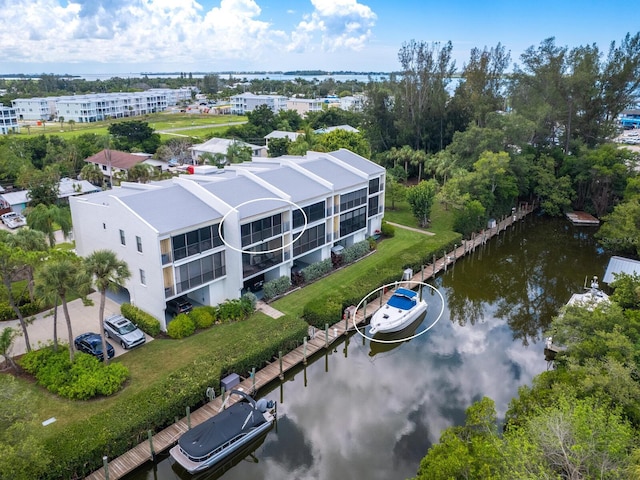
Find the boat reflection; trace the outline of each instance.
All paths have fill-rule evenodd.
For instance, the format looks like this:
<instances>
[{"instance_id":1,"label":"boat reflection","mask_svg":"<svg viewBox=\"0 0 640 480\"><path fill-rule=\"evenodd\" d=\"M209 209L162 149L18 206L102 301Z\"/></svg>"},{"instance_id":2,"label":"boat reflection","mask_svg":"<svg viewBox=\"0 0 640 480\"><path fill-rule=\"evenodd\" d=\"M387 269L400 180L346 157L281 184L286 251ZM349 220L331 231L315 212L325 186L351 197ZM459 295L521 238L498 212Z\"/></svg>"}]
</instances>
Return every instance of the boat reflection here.
<instances>
[{"instance_id":1,"label":"boat reflection","mask_svg":"<svg viewBox=\"0 0 640 480\"><path fill-rule=\"evenodd\" d=\"M425 311L410 324L403 329L399 331L391 333L376 333L370 341L370 347L369 356L372 357L379 354L389 352L395 349L404 343L409 341L411 337L415 335L418 328L423 322L426 316L427 312Z\"/></svg>"},{"instance_id":2,"label":"boat reflection","mask_svg":"<svg viewBox=\"0 0 640 480\"><path fill-rule=\"evenodd\" d=\"M260 436L248 443L235 454L205 471L194 474L189 473L179 464L175 461L171 459L171 467L176 476L182 480L215 480L220 478L231 469L241 462L245 461L258 464L260 459L256 457L255 452L261 447L269 433L273 428L272 426Z\"/></svg>"}]
</instances>

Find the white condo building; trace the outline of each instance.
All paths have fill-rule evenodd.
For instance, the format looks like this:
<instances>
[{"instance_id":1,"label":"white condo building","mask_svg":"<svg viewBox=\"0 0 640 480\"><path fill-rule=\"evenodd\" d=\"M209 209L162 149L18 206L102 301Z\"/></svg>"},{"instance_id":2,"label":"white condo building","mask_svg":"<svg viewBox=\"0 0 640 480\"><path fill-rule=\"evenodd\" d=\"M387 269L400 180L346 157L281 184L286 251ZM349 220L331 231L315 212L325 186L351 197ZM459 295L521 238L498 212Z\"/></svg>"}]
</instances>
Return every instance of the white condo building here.
<instances>
[{"instance_id":1,"label":"white condo building","mask_svg":"<svg viewBox=\"0 0 640 480\"><path fill-rule=\"evenodd\" d=\"M70 199L76 248L79 255L86 256L99 249L111 249L127 263L132 274L126 285L131 303L157 317L166 330L166 301L185 294L194 304L213 305L238 297L258 280L267 281L290 275L295 262L297 266L311 264L330 257L332 247L339 245L346 247L365 239L381 227L384 208L385 169L370 161L345 149L328 153L309 152L303 157L255 158L250 162L228 166L209 175L185 175L168 180L146 184L125 183L119 188Z\"/></svg>"},{"instance_id":2,"label":"white condo building","mask_svg":"<svg viewBox=\"0 0 640 480\"><path fill-rule=\"evenodd\" d=\"M0 134L4 135L10 133L19 133L20 129L17 120L17 114L14 108L5 106L0 102Z\"/></svg>"},{"instance_id":3,"label":"white condo building","mask_svg":"<svg viewBox=\"0 0 640 480\"><path fill-rule=\"evenodd\" d=\"M287 109L287 97L278 95L258 95L248 92L243 94L233 95L230 97L231 105L231 113L238 115L245 115L262 105L266 105L276 114L281 110Z\"/></svg>"},{"instance_id":4,"label":"white condo building","mask_svg":"<svg viewBox=\"0 0 640 480\"><path fill-rule=\"evenodd\" d=\"M108 118L122 118L143 115L162 111L183 101L191 100L191 88L171 89L156 88L140 92L105 93L99 94L74 95L40 98L18 99L11 101L20 120L48 120L63 117L65 121L73 120L78 123L87 123L104 120Z\"/></svg>"}]
</instances>

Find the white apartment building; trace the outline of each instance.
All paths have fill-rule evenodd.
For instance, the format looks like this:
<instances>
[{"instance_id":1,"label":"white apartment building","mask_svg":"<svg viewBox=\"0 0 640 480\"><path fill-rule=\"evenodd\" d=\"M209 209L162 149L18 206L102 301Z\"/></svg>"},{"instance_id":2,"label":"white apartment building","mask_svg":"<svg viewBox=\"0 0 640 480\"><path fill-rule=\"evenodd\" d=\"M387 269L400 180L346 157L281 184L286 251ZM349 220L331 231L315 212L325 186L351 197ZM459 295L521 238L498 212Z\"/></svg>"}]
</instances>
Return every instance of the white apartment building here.
<instances>
[{"instance_id":1,"label":"white apartment building","mask_svg":"<svg viewBox=\"0 0 640 480\"><path fill-rule=\"evenodd\" d=\"M79 255L86 256L99 249L111 249L128 264L132 277L125 283L131 302L160 320L162 328L166 329L166 301L185 294L194 304L213 305L238 297L258 280L266 281L290 275L295 262L298 267L329 258L333 246L349 246L368 237L380 228L384 210L385 168L344 149L328 153L309 152L303 157L254 158L252 162L228 166L209 175L187 175L149 184L124 184L119 188L70 199L76 249Z\"/></svg>"},{"instance_id":2,"label":"white apartment building","mask_svg":"<svg viewBox=\"0 0 640 480\"><path fill-rule=\"evenodd\" d=\"M287 108L287 97L278 95L257 95L249 92L241 94L230 96L231 106L231 114L244 115L262 105L267 105L276 115L279 111Z\"/></svg>"},{"instance_id":3,"label":"white apartment building","mask_svg":"<svg viewBox=\"0 0 640 480\"><path fill-rule=\"evenodd\" d=\"M191 87L178 89L151 89L141 92L129 92L74 95L41 98L17 99L12 101L12 105L16 110L19 120L49 120L62 117L67 121L72 120L78 123L87 123L104 120L108 118L122 118L164 111L170 106L176 105L182 101L191 99Z\"/></svg>"},{"instance_id":4,"label":"white apartment building","mask_svg":"<svg viewBox=\"0 0 640 480\"><path fill-rule=\"evenodd\" d=\"M322 111L324 101L321 99L292 98L291 98L286 101L286 108L289 110L293 110L302 116L304 116L310 112Z\"/></svg>"},{"instance_id":5,"label":"white apartment building","mask_svg":"<svg viewBox=\"0 0 640 480\"><path fill-rule=\"evenodd\" d=\"M10 133L19 133L20 129L17 120L17 113L14 108L5 106L0 102L0 134L4 135Z\"/></svg>"}]
</instances>

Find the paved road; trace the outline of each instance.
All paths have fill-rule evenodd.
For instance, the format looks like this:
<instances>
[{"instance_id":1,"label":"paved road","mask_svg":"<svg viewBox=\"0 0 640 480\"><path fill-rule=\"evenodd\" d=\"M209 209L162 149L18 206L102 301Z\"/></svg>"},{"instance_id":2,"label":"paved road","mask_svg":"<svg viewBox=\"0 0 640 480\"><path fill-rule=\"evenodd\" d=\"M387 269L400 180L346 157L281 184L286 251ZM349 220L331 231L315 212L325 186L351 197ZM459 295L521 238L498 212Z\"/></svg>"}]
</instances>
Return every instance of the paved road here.
<instances>
[{"instance_id":1,"label":"paved road","mask_svg":"<svg viewBox=\"0 0 640 480\"><path fill-rule=\"evenodd\" d=\"M87 296L94 304L86 307L80 298L69 303L68 308L74 337L82 333L88 332L103 333L102 328L99 329L99 309L100 295L97 291ZM28 327L28 333L32 349L37 349L53 342L53 309L38 314L32 317L32 321ZM11 327L20 332L20 336L14 339L13 345L10 353L13 357L26 353L26 346L18 319L0 323L0 329ZM68 338L66 322L61 307L59 307L57 321L57 336L60 343L68 343ZM107 297L105 307L105 317L114 314L120 313L120 305ZM119 356L125 352L116 341L109 341L115 349L115 356ZM148 342L153 339L146 336Z\"/></svg>"}]
</instances>

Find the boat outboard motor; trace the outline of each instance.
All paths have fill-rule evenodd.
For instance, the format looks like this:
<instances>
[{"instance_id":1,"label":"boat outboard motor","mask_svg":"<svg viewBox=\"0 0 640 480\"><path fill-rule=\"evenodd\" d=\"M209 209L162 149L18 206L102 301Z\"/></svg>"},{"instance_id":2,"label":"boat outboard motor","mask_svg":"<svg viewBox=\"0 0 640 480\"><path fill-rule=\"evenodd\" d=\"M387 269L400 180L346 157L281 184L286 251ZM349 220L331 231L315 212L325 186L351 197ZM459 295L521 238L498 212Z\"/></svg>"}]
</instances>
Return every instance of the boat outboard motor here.
<instances>
[{"instance_id":1,"label":"boat outboard motor","mask_svg":"<svg viewBox=\"0 0 640 480\"><path fill-rule=\"evenodd\" d=\"M263 398L263 399L258 400L256 403L256 407L261 413L265 413L268 410L273 408L274 406L274 402L270 400L267 400Z\"/></svg>"}]
</instances>

